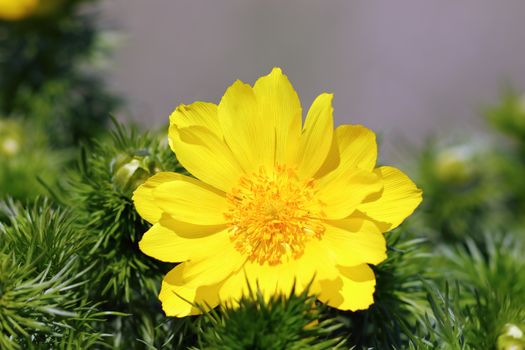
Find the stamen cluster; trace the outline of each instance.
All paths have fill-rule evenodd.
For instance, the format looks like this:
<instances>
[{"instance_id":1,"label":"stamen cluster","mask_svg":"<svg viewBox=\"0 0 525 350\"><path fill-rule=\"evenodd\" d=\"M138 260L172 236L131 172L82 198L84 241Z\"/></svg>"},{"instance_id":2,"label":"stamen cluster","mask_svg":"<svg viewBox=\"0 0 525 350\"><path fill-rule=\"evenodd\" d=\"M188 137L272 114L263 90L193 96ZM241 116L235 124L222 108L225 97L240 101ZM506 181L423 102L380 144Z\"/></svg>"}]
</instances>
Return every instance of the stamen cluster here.
<instances>
[{"instance_id":1,"label":"stamen cluster","mask_svg":"<svg viewBox=\"0 0 525 350\"><path fill-rule=\"evenodd\" d=\"M325 229L322 223L323 213L321 209L322 205L315 197L315 181L311 179L301 181L293 169L282 166L276 166L273 172L269 174L264 167L260 168L258 173L242 177L239 182L239 186L234 189L227 196L230 206L225 214L230 226L231 239L236 249L248 256L250 261L256 261L261 265L266 262L270 265L276 265L292 258L297 259L304 253L305 245L308 240L315 238L320 239Z\"/></svg>"}]
</instances>

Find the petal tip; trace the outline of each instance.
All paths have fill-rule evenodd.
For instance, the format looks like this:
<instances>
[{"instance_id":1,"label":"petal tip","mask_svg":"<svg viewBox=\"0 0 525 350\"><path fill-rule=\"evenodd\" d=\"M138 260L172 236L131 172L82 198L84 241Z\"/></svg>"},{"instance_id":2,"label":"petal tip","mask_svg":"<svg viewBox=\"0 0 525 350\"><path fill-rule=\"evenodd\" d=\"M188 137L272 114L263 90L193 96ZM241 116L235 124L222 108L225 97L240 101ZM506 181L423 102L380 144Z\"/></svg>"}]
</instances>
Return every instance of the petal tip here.
<instances>
[{"instance_id":1,"label":"petal tip","mask_svg":"<svg viewBox=\"0 0 525 350\"><path fill-rule=\"evenodd\" d=\"M360 298L360 300L350 305L349 306L348 310L353 311L351 312L366 310L370 308L374 303L375 302L374 297L374 296L376 289L376 280L374 277L373 285L371 288L371 292L368 296Z\"/></svg>"},{"instance_id":2,"label":"petal tip","mask_svg":"<svg viewBox=\"0 0 525 350\"><path fill-rule=\"evenodd\" d=\"M144 235L139 242L138 245L140 251L144 254L153 258L154 258L150 253L149 251L148 253L147 245L144 239Z\"/></svg>"},{"instance_id":3,"label":"petal tip","mask_svg":"<svg viewBox=\"0 0 525 350\"><path fill-rule=\"evenodd\" d=\"M181 318L196 314L191 312L191 310L183 310L179 309L176 307L174 307L167 302L163 301L159 294L159 299L161 302L162 309L167 317L174 317ZM190 307L192 306L188 306L188 308Z\"/></svg>"},{"instance_id":4,"label":"petal tip","mask_svg":"<svg viewBox=\"0 0 525 350\"><path fill-rule=\"evenodd\" d=\"M334 93L324 92L318 96L322 97L321 96L329 100L329 102L332 102L334 97Z\"/></svg>"},{"instance_id":5,"label":"petal tip","mask_svg":"<svg viewBox=\"0 0 525 350\"><path fill-rule=\"evenodd\" d=\"M269 75L283 75L282 69L279 67L273 67Z\"/></svg>"}]
</instances>

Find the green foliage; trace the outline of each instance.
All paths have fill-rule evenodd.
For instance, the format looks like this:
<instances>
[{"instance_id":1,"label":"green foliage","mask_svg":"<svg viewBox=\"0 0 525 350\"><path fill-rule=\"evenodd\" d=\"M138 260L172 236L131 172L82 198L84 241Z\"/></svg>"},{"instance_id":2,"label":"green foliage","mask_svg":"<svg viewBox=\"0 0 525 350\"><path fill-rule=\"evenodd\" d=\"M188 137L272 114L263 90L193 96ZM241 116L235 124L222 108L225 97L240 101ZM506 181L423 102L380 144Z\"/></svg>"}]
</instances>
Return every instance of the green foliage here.
<instances>
[{"instance_id":1,"label":"green foliage","mask_svg":"<svg viewBox=\"0 0 525 350\"><path fill-rule=\"evenodd\" d=\"M38 196L46 193L46 188L40 183L43 182L51 187L55 187L60 180L60 172L70 157L67 151L60 151L49 149L47 138L44 133L37 129L33 128L29 122L18 120L0 119L0 198L12 197L19 200L34 199Z\"/></svg>"},{"instance_id":2,"label":"green foliage","mask_svg":"<svg viewBox=\"0 0 525 350\"><path fill-rule=\"evenodd\" d=\"M486 137L482 142L475 143L466 139L453 147L444 147L442 143L431 143L423 151L418 161L419 177L416 182L423 187L425 195L424 207L416 223L419 230L432 234L435 247L433 257L428 263L433 274L433 283L427 286L429 311L411 337L411 349L513 349L524 349L523 339L515 336L516 332L507 335L509 329L518 329L525 324L525 280L523 276L525 259L523 255L525 238L525 184L522 179L525 169L523 124L525 115L522 97L508 89L499 104L486 108L485 113L492 125L513 139L509 141ZM447 289L449 284L456 286L451 290Z\"/></svg>"},{"instance_id":3,"label":"green foliage","mask_svg":"<svg viewBox=\"0 0 525 350\"><path fill-rule=\"evenodd\" d=\"M495 228L507 221L509 213L505 210L509 195L501 185L502 182L496 168L491 164L493 157L488 149L467 143L447 147L430 141L422 152L418 160L418 174L416 178L416 183L423 188L424 196L420 218L420 230L431 235L435 241L443 241L451 243L460 242L468 237L477 239L477 233L491 227Z\"/></svg>"},{"instance_id":4,"label":"green foliage","mask_svg":"<svg viewBox=\"0 0 525 350\"><path fill-rule=\"evenodd\" d=\"M54 188L71 157L68 148L101 133L105 130L110 113L115 110L119 103L118 99L108 92L101 79L92 68L104 50L100 44L105 38L96 26L96 17L80 7L88 0L67 0L41 1L39 13L22 20L14 21L0 21L0 198L8 195L21 200L32 199L47 192L45 186ZM63 148L67 151L56 151Z\"/></svg>"},{"instance_id":5,"label":"green foliage","mask_svg":"<svg viewBox=\"0 0 525 350\"><path fill-rule=\"evenodd\" d=\"M525 210L525 183L522 178L525 171L525 112L523 98L513 90L507 88L500 103L485 108L485 115L492 125L512 138L505 140L494 137L475 138L450 145L440 142L430 141L421 153L417 161L418 174L415 181L424 189L425 196L420 230L431 233L436 241L443 241L451 243L461 243L465 238L473 239L478 243L482 243L482 236L478 234L488 229L509 231L520 230L525 226L525 219L522 214Z\"/></svg>"},{"instance_id":6,"label":"green foliage","mask_svg":"<svg viewBox=\"0 0 525 350\"><path fill-rule=\"evenodd\" d=\"M452 295L447 283L443 294L436 285L426 284L427 296L430 307L430 312L423 317L422 327L419 331L419 334L411 336L410 349L436 349L465 350L474 349L465 343L465 332L464 328L468 320L463 313L460 303L460 296L459 285L454 291Z\"/></svg>"},{"instance_id":7,"label":"green foliage","mask_svg":"<svg viewBox=\"0 0 525 350\"><path fill-rule=\"evenodd\" d=\"M440 278L434 278L437 284L427 285L427 289L431 312L425 316L422 328L412 340L415 348L472 349L493 349L501 338L509 324L520 325L525 324L525 282L521 273L525 270L524 244L513 236L485 235L485 244L480 247L472 240L468 240L465 247L443 247L433 262ZM455 288L450 292L448 288L448 281L455 281ZM445 293L440 291L439 285L445 285Z\"/></svg>"},{"instance_id":8,"label":"green foliage","mask_svg":"<svg viewBox=\"0 0 525 350\"><path fill-rule=\"evenodd\" d=\"M271 349L280 350L291 349L337 349L343 346L341 339L332 335L341 326L332 319L319 320L324 310L324 306L315 302L316 298L305 291L297 296L293 290L289 296L279 295L272 296L269 300L265 300L262 293L250 289L250 293L239 300L239 306L222 305L219 311L212 311L204 316L205 324L200 335L200 348L213 350Z\"/></svg>"},{"instance_id":9,"label":"green foliage","mask_svg":"<svg viewBox=\"0 0 525 350\"><path fill-rule=\"evenodd\" d=\"M420 328L411 338L411 349L454 349L463 350L494 349L498 344L498 350L522 349L518 347L506 347L508 343L520 345L524 339L517 338L508 336L508 325L525 325L525 309L514 307L508 298L500 294L488 297L478 297L473 305L465 305L462 295L469 291L457 284L452 293L446 284L444 294L434 285L428 285L428 299L431 306L431 312L424 317Z\"/></svg>"},{"instance_id":10,"label":"green foliage","mask_svg":"<svg viewBox=\"0 0 525 350\"><path fill-rule=\"evenodd\" d=\"M55 146L67 146L96 135L104 129L110 113L116 108L119 101L105 89L101 79L96 76L92 70L86 69L87 64L95 55L100 35L95 26L95 18L84 11L79 11L79 5L86 1L76 0L69 0L56 11L47 16L12 22L0 22L0 113L8 116L23 117L34 121L33 126L47 132Z\"/></svg>"},{"instance_id":11,"label":"green foliage","mask_svg":"<svg viewBox=\"0 0 525 350\"><path fill-rule=\"evenodd\" d=\"M496 294L503 294L511 298L518 306L525 307L525 280L521 278L525 267L525 258L523 254L525 247L524 242L514 235L509 234L505 235L490 233L485 233L484 238L484 244L480 247L471 240L467 240L464 247L444 247L441 257L436 259L436 263L447 273L448 278L459 280L461 284L467 286L476 291L479 296L486 297Z\"/></svg>"},{"instance_id":12,"label":"green foliage","mask_svg":"<svg viewBox=\"0 0 525 350\"><path fill-rule=\"evenodd\" d=\"M150 316L145 317L143 315L139 321L140 325L138 330L139 334L135 347L141 346L145 349L151 350L186 349L197 343L197 334L202 333L202 317L199 316L180 319L172 319L161 317L154 318Z\"/></svg>"},{"instance_id":13,"label":"green foliage","mask_svg":"<svg viewBox=\"0 0 525 350\"><path fill-rule=\"evenodd\" d=\"M83 228L75 224L71 217L71 211L54 207L49 201L39 200L26 209L9 202L3 204L2 215L9 220L0 226L0 348L5 349L68 349L83 348L102 343L102 335L96 327L103 320L107 314L99 311L96 305L85 298L86 278L89 267L82 259L82 252L92 243Z\"/></svg>"},{"instance_id":14,"label":"green foliage","mask_svg":"<svg viewBox=\"0 0 525 350\"><path fill-rule=\"evenodd\" d=\"M170 267L146 256L138 250L138 242L150 225L139 216L135 209L131 198L134 189L151 176L160 171L183 171L168 145L166 137L146 134L140 135L132 128L125 128L117 124L114 130L108 138L95 141L93 145L83 149L77 170L69 174L68 186L62 191L68 195L59 199L72 207L79 224L86 228L88 234L96 242L87 254L88 258L96 266L88 273L91 283L98 287L90 291L91 295L98 300L104 300L107 308L127 313L129 317L115 317L108 326L107 331L113 334L112 343L113 348L128 348L137 344L139 338L145 346L156 346L167 341L172 328L164 316L156 298L162 278ZM180 339L175 339L175 343L179 344Z\"/></svg>"},{"instance_id":15,"label":"green foliage","mask_svg":"<svg viewBox=\"0 0 525 350\"><path fill-rule=\"evenodd\" d=\"M481 248L475 245L473 241L467 241L467 248L448 249L445 253L446 259L443 265L449 272L449 278L458 280L465 290L461 298L463 304L467 306L474 305L468 309L470 321L469 323L471 335L470 342L477 348L493 347L506 323L520 323L525 321L525 281L521 276L525 270L524 243L515 237L509 235L501 237L486 234L485 243Z\"/></svg>"},{"instance_id":16,"label":"green foliage","mask_svg":"<svg viewBox=\"0 0 525 350\"><path fill-rule=\"evenodd\" d=\"M131 199L133 190L150 176L160 171L183 171L164 138L150 135L140 135L134 130L117 125L107 140L95 141L93 145L83 149L78 171L71 172L66 190L69 198L61 198L75 209L75 213L81 223L97 241L90 254L97 263L93 277L100 287L98 291L102 296L108 296L113 300L127 304L132 300L139 302L157 293L160 278L165 270L160 264L142 254L138 248L138 242L143 233L148 230L149 224L142 219L136 211Z\"/></svg>"},{"instance_id":17,"label":"green foliage","mask_svg":"<svg viewBox=\"0 0 525 350\"><path fill-rule=\"evenodd\" d=\"M107 126L110 114L114 111L117 105L117 99L109 94L101 80L91 75L84 76L73 72L70 76L63 78L57 78L45 81L36 91L26 86L19 87L12 109L12 114L26 117L34 121L34 126L52 136L52 147L63 147L77 144L105 131Z\"/></svg>"},{"instance_id":18,"label":"green foliage","mask_svg":"<svg viewBox=\"0 0 525 350\"><path fill-rule=\"evenodd\" d=\"M512 138L519 143L522 152L525 152L525 97L513 89L507 87L504 91L498 104L493 106L489 106L485 108L485 114L488 120L494 127Z\"/></svg>"}]
</instances>

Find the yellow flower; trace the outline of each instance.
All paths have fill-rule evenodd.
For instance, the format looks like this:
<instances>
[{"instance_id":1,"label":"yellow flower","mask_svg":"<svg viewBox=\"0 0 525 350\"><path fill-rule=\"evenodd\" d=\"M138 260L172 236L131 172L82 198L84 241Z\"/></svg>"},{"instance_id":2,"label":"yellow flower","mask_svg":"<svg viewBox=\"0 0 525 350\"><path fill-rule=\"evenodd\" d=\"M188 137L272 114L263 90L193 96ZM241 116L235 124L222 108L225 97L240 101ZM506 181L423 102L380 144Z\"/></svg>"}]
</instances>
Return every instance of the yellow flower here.
<instances>
[{"instance_id":1,"label":"yellow flower","mask_svg":"<svg viewBox=\"0 0 525 350\"><path fill-rule=\"evenodd\" d=\"M18 20L23 18L30 14L38 4L38 0L0 0L0 19L9 20Z\"/></svg>"},{"instance_id":2,"label":"yellow flower","mask_svg":"<svg viewBox=\"0 0 525 350\"><path fill-rule=\"evenodd\" d=\"M16 21L35 15L45 15L52 12L62 4L65 0L0 0L0 20Z\"/></svg>"},{"instance_id":3,"label":"yellow flower","mask_svg":"<svg viewBox=\"0 0 525 350\"><path fill-rule=\"evenodd\" d=\"M377 149L374 133L360 125L342 125L333 130L332 95L324 93L317 97L310 108L302 125L302 111L298 95L280 69L275 68L270 74L259 79L253 87L238 81L228 88L219 104L200 102L179 106L170 117L169 141L180 162L195 178L168 172L158 173L137 189L133 197L137 211L153 225L138 244L144 253L164 262L182 262L165 276L159 297L166 315L181 317L200 312L187 301L214 307L220 302L235 302L247 289L248 284L259 287L266 297L278 293L289 293L294 283L299 291L312 281L311 292L317 294L319 300L341 310L366 309L372 304L376 278L369 264L376 265L386 258L386 242L382 233L398 226L421 202L421 192L406 175L391 166L375 168Z\"/></svg>"}]
</instances>

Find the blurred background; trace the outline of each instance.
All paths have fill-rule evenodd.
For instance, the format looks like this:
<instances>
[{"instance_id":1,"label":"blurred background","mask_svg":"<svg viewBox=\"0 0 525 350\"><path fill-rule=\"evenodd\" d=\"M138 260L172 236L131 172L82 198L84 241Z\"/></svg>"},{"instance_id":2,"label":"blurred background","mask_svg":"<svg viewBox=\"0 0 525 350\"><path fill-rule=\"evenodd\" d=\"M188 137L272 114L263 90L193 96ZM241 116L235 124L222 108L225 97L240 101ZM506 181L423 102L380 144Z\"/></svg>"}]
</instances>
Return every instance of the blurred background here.
<instances>
[{"instance_id":1,"label":"blurred background","mask_svg":"<svg viewBox=\"0 0 525 350\"><path fill-rule=\"evenodd\" d=\"M231 344L245 344L241 338L267 324L279 334L268 333L270 345L283 334L299 340L345 340L354 349L525 349L525 181L525 20L524 0L357 1L339 0L220 0L0 0L0 283L0 349L147 349L228 348L224 339L233 339ZM369 310L355 313L315 308L295 331L287 332L289 321L280 311L261 320L250 306L225 318L165 318L157 298L162 276L172 267L141 254L137 244L150 226L135 210L132 193L151 176L164 171L186 173L167 143L168 116L178 104L200 100L218 102L226 89L237 78L251 84L275 66L283 68L300 95L305 112L317 94L327 91L334 93L336 123L364 124L380 135L380 164L392 164L406 172L424 192L424 201L415 214L388 236L389 258L376 268L376 303ZM403 185L388 195L404 197ZM311 322L323 311L322 322ZM313 303L300 301L307 308ZM307 349L303 344L291 348Z\"/></svg>"},{"instance_id":2,"label":"blurred background","mask_svg":"<svg viewBox=\"0 0 525 350\"><path fill-rule=\"evenodd\" d=\"M224 1L112 0L102 2L100 6L106 25L118 28L123 36L109 76L111 86L128 100L124 114L149 125L165 123L172 110L180 103L189 103L196 100L219 101L226 87L236 79L251 83L258 77L268 73L273 66L281 66L296 88L305 110L317 94L326 90L334 93L335 116L338 123L361 123L383 134L387 145L394 139L405 138L418 144L430 133L478 128L483 124L479 116L482 105L497 102L504 84L511 84L519 89L525 87L525 20L525 1L511 0L502 3L488 0L396 1L315 1L309 0L265 1L228 0Z\"/></svg>"}]
</instances>

